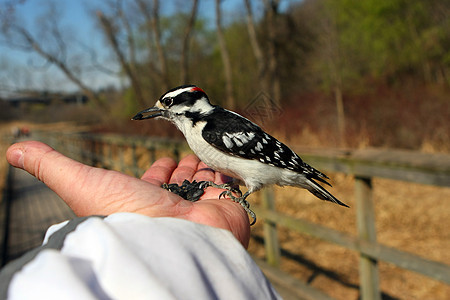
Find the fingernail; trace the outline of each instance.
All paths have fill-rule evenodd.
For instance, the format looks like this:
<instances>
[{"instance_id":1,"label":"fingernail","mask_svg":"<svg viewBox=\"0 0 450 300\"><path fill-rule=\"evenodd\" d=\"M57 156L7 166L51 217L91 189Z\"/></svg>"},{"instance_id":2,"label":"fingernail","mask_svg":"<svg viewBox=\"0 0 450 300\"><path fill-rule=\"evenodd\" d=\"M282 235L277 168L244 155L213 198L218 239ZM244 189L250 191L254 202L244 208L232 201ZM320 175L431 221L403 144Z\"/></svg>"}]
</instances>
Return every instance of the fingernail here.
<instances>
[{"instance_id":1,"label":"fingernail","mask_svg":"<svg viewBox=\"0 0 450 300\"><path fill-rule=\"evenodd\" d=\"M24 168L24 153L23 151L19 149L15 149L10 153L10 157L11 163L15 166L20 168Z\"/></svg>"}]
</instances>

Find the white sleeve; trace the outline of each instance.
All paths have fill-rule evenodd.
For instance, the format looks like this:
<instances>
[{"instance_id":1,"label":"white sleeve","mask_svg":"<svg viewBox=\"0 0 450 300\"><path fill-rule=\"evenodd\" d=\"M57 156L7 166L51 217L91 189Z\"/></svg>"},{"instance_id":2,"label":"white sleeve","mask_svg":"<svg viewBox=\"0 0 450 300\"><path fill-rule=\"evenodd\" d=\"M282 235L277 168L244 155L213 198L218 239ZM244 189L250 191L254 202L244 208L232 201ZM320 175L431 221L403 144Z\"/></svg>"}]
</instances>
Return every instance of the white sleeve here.
<instances>
[{"instance_id":1,"label":"white sleeve","mask_svg":"<svg viewBox=\"0 0 450 300\"><path fill-rule=\"evenodd\" d=\"M92 217L76 219L48 230L44 245L4 268L0 274L0 299L7 295L9 299L254 299L276 299L280 298L261 271L242 246L229 231L174 218L152 218L137 214L127 213L117 213L104 218L100 217Z\"/></svg>"}]
</instances>

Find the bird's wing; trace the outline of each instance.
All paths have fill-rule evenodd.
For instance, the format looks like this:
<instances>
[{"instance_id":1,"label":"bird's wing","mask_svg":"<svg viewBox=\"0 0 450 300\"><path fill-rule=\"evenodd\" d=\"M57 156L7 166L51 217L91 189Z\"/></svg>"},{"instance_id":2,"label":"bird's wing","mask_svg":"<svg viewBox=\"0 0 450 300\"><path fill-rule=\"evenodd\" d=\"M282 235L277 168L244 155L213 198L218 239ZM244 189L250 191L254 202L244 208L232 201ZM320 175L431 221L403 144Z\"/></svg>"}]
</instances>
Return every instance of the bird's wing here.
<instances>
[{"instance_id":1,"label":"bird's wing","mask_svg":"<svg viewBox=\"0 0 450 300\"><path fill-rule=\"evenodd\" d=\"M214 120L214 122L207 122L202 132L202 136L207 142L225 153L247 159L254 159L266 164L282 168L289 169L296 172L316 174L320 178L327 178L326 176L305 163L302 160L299 156L288 147L270 135L264 132L260 127L249 120L233 112L220 108L216 108L215 112L206 117ZM312 176L315 179L321 180Z\"/></svg>"}]
</instances>

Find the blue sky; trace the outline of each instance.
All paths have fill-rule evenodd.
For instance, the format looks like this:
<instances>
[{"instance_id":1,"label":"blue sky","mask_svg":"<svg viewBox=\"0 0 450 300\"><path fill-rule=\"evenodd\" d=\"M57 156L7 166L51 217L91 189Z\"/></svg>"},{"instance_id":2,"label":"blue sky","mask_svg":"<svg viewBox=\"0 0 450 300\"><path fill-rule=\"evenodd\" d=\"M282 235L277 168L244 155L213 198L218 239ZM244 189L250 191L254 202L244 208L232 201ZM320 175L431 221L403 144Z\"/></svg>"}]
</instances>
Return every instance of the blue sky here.
<instances>
[{"instance_id":1,"label":"blue sky","mask_svg":"<svg viewBox=\"0 0 450 300\"><path fill-rule=\"evenodd\" d=\"M4 40L0 40L0 96L13 90L26 88L56 90L76 90L75 86L71 83L54 67L48 67L42 59L35 54L13 49L5 45ZM61 6L62 23L72 31L74 37L84 44L96 49L106 49L102 36L96 28L92 13L98 7L106 1L99 0L65 0ZM7 3L15 3L17 18L22 23L32 32L38 22L38 18L44 14L48 7L48 0L0 0L0 5ZM114 77L98 72L90 72L87 81L91 86L97 88L112 84L116 85L127 84ZM225 22L244 12L243 0L223 0L222 7ZM199 11L199 16L210 20L210 25L214 26L214 0L200 0ZM178 9L177 5L187 3L190 8L190 1L176 0L161 1L162 14L169 15ZM302 0L281 0L281 9L286 10L290 3ZM260 11L261 5L261 0L257 0L252 2L256 11ZM110 69L118 68L113 59L108 59ZM99 50L100 55L106 56L108 52Z\"/></svg>"}]
</instances>

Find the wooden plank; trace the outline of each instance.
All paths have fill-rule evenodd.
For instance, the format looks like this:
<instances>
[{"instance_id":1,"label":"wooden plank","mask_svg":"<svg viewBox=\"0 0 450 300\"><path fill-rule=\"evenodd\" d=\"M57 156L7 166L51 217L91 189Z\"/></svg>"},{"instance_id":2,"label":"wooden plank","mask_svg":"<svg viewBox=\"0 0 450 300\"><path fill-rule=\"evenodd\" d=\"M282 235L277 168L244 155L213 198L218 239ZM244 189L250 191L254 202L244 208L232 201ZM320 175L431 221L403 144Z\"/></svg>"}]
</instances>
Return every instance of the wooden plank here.
<instances>
[{"instance_id":1,"label":"wooden plank","mask_svg":"<svg viewBox=\"0 0 450 300\"><path fill-rule=\"evenodd\" d=\"M442 154L428 154L410 151L400 150L367 149L350 151L336 151L328 150L315 153L307 152L301 152L303 149L295 149L306 162L321 170L345 173L363 177L379 177L439 186L450 187L450 155Z\"/></svg>"},{"instance_id":2,"label":"wooden plank","mask_svg":"<svg viewBox=\"0 0 450 300\"><path fill-rule=\"evenodd\" d=\"M361 240L376 243L375 215L372 194L372 185L371 178L360 177L356 176L355 179L355 191L358 235ZM360 280L361 297L363 300L370 299L381 300L381 294L379 286L379 276L377 260L370 257L364 254L360 254L360 270L359 274Z\"/></svg>"},{"instance_id":3,"label":"wooden plank","mask_svg":"<svg viewBox=\"0 0 450 300\"><path fill-rule=\"evenodd\" d=\"M252 210L257 214L260 219L267 219L280 225L298 232L310 235L320 239L340 245L351 250L357 251L374 259L378 259L427 276L434 279L439 280L450 285L450 266L443 263L432 261L416 255L379 244L361 240L348 234L331 229L324 226L312 223L302 219L297 219L274 211L266 210L260 206L252 205Z\"/></svg>"},{"instance_id":4,"label":"wooden plank","mask_svg":"<svg viewBox=\"0 0 450 300\"><path fill-rule=\"evenodd\" d=\"M125 172L126 167L125 162L125 160L124 156L125 150L123 146L119 146L118 149L118 153L119 169L117 169L121 172Z\"/></svg>"}]
</instances>

